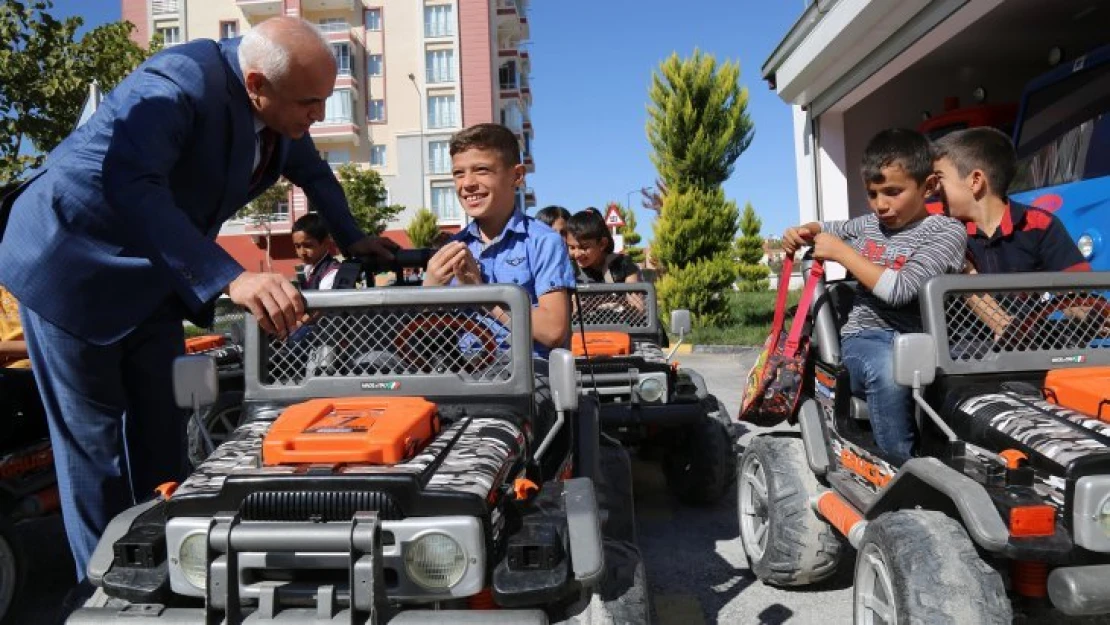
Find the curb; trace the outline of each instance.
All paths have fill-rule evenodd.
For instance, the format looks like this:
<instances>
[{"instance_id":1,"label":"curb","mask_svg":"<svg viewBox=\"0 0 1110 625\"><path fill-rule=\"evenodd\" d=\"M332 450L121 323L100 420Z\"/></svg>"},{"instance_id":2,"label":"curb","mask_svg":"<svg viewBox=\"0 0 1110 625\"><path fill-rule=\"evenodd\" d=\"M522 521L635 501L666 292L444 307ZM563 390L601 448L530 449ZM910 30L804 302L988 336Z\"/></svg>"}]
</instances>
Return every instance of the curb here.
<instances>
[{"instance_id":1,"label":"curb","mask_svg":"<svg viewBox=\"0 0 1110 625\"><path fill-rule=\"evenodd\" d=\"M741 354L759 350L761 348L757 346L741 345L696 345L684 344L678 347L676 354L707 353L708 354Z\"/></svg>"}]
</instances>

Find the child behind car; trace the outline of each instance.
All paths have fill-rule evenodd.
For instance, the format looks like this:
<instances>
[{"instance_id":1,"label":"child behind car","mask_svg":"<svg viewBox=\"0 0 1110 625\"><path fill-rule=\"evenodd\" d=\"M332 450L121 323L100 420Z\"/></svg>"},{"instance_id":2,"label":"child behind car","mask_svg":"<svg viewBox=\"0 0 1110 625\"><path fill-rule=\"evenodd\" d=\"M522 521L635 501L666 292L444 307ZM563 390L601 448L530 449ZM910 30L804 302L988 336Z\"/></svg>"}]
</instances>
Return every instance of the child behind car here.
<instances>
[{"instance_id":1,"label":"child behind car","mask_svg":"<svg viewBox=\"0 0 1110 625\"><path fill-rule=\"evenodd\" d=\"M934 190L932 150L926 137L912 130L894 129L878 133L865 147L861 170L872 214L845 221L815 222L788 229L784 235L783 249L790 255L802 245L812 245L815 258L834 261L844 266L858 281L852 309L841 332L843 363L851 375L852 394L866 397L876 444L892 462L901 463L912 455L916 437L912 418L910 390L893 382L892 342L899 333L922 331L922 321L917 305L918 290L930 277L959 271L963 266L967 234L960 222L947 216L927 214L926 199Z\"/></svg>"},{"instance_id":2,"label":"child behind car","mask_svg":"<svg viewBox=\"0 0 1110 625\"><path fill-rule=\"evenodd\" d=\"M581 283L633 283L642 281L638 266L629 258L622 254L614 253L615 245L607 226L599 213L584 210L571 216L567 223L567 241L569 252L576 265L576 280Z\"/></svg>"},{"instance_id":3,"label":"child behind car","mask_svg":"<svg viewBox=\"0 0 1110 625\"><path fill-rule=\"evenodd\" d=\"M464 210L473 221L430 259L424 279L424 286L491 284L518 284L530 295L534 353L544 358L552 348L564 347L569 343L570 320L569 290L574 287L573 273L562 238L549 227L524 214L517 206L517 188L523 184L525 169L520 160L519 143L510 129L497 124L479 124L460 131L452 137L449 148L456 191Z\"/></svg>"},{"instance_id":4,"label":"child behind car","mask_svg":"<svg viewBox=\"0 0 1110 625\"><path fill-rule=\"evenodd\" d=\"M304 276L298 279L299 286L303 289L331 289L340 263L330 252L332 241L326 224L321 216L315 213L308 213L295 221L292 230L292 239L296 255L304 264Z\"/></svg>"},{"instance_id":5,"label":"child behind car","mask_svg":"<svg viewBox=\"0 0 1110 625\"><path fill-rule=\"evenodd\" d=\"M536 214L535 218L550 227L562 237L566 241L566 226L571 215L567 209L556 205L552 205L539 210Z\"/></svg>"}]
</instances>

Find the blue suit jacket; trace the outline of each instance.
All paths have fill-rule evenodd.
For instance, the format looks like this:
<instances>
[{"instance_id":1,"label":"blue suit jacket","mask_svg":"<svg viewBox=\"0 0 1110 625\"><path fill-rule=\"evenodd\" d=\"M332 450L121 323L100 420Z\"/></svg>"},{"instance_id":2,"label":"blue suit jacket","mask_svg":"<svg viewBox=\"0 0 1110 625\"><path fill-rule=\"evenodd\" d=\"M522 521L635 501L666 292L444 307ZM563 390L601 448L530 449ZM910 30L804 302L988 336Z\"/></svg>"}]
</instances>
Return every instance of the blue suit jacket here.
<instances>
[{"instance_id":1,"label":"blue suit jacket","mask_svg":"<svg viewBox=\"0 0 1110 625\"><path fill-rule=\"evenodd\" d=\"M283 175L304 190L310 202L322 212L339 244L348 245L361 236L338 182L307 134L297 141L282 137L261 183L250 187L255 145L254 122L237 57L238 41L199 40L167 49L148 60L111 92L91 119L59 145L14 204L0 246L0 281L23 305L72 334L101 345L119 340L166 303L181 302L183 314L203 320L207 306L244 269L214 241L222 223Z\"/></svg>"}]
</instances>

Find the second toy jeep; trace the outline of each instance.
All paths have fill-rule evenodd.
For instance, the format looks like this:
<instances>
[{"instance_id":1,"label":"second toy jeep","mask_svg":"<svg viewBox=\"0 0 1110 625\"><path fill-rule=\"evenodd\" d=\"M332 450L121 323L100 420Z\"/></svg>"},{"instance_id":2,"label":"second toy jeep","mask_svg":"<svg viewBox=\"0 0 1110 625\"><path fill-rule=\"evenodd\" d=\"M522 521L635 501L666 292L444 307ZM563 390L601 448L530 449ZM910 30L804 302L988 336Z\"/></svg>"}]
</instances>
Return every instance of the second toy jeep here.
<instances>
[{"instance_id":1,"label":"second toy jeep","mask_svg":"<svg viewBox=\"0 0 1110 625\"><path fill-rule=\"evenodd\" d=\"M651 283L604 284L578 284L573 320L572 350L576 357L583 392L595 394L601 402L601 429L624 443L661 455L669 488L683 501L699 504L714 502L725 494L735 478L736 460L729 427L731 421L726 408L717 398L709 394L703 379L696 371L680 367L660 345L666 337L659 321L654 287ZM682 337L690 331L690 312L678 309L672 313L672 331Z\"/></svg>"}]
</instances>

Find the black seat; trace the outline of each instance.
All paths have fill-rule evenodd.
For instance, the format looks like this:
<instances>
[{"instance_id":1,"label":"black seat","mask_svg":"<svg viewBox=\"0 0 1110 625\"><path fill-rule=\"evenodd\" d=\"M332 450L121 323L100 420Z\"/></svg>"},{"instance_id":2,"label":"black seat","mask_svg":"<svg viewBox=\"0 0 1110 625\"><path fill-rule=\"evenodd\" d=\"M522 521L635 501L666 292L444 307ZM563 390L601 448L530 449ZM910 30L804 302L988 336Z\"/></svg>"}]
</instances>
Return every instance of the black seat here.
<instances>
[{"instance_id":1,"label":"black seat","mask_svg":"<svg viewBox=\"0 0 1110 625\"><path fill-rule=\"evenodd\" d=\"M822 281L817 286L815 297L816 314L814 320L813 334L818 358L825 364L840 368L840 331L847 320L853 304L856 284L855 280L839 280L826 284ZM869 413L866 402L860 398L851 396L847 411L854 420L869 421ZM848 396L849 391L847 371L843 371L841 375L843 381L838 383L838 392Z\"/></svg>"}]
</instances>

